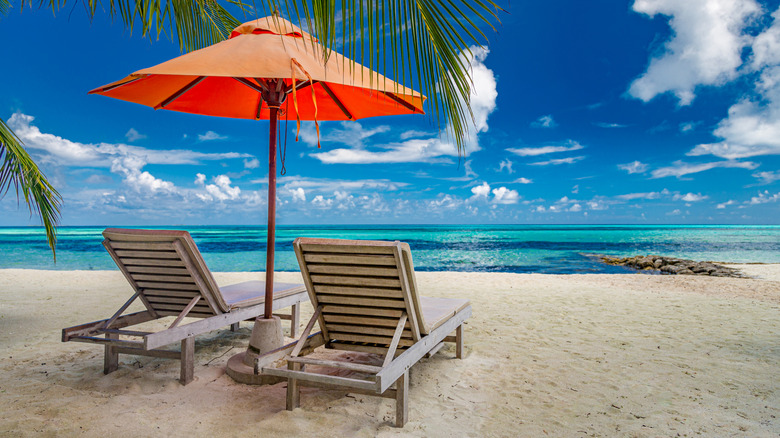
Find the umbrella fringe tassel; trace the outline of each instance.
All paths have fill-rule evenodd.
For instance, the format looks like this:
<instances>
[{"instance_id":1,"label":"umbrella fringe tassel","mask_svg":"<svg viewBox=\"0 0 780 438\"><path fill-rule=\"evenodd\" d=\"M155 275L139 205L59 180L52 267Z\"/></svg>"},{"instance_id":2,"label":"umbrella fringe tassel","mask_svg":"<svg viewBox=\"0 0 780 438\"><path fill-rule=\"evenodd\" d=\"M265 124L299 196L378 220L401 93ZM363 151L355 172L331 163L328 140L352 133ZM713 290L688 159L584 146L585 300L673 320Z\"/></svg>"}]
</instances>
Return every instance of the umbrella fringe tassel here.
<instances>
[{"instance_id":1,"label":"umbrella fringe tassel","mask_svg":"<svg viewBox=\"0 0 780 438\"><path fill-rule=\"evenodd\" d=\"M298 107L296 87L296 81L295 66L297 66L303 73L311 84L312 97L314 108L314 120L317 138L317 145L318 149L321 148L320 141L320 132L317 118L318 108L314 87L314 83L311 77L297 60L291 57L291 74L292 86L293 102L296 113L296 121L297 125L296 138L296 143L299 139L300 128L301 122Z\"/></svg>"}]
</instances>

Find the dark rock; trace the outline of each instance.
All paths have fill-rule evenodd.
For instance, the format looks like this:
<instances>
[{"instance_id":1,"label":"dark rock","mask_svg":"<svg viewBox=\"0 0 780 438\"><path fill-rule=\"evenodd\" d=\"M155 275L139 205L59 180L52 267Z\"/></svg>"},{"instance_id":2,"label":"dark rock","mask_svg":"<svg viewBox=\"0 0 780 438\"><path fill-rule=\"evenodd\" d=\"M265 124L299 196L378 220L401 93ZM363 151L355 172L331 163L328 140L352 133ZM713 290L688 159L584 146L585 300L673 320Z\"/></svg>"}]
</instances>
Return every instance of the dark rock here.
<instances>
[{"instance_id":1,"label":"dark rock","mask_svg":"<svg viewBox=\"0 0 780 438\"><path fill-rule=\"evenodd\" d=\"M645 256L621 257L602 256L601 260L605 263L610 265L625 266L644 271L659 271L662 273L676 275L708 275L718 277L732 277L743 278L744 276L739 271L709 262L700 262L669 257L665 257L654 255L649 255Z\"/></svg>"}]
</instances>

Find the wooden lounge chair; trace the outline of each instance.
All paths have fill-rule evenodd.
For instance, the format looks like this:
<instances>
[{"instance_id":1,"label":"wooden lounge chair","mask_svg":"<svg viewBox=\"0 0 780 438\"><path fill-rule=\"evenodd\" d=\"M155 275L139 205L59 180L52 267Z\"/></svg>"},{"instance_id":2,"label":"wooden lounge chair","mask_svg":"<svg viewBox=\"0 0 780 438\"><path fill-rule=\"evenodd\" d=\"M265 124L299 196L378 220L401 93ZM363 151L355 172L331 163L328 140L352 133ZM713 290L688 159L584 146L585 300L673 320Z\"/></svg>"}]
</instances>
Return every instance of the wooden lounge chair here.
<instances>
[{"instance_id":1,"label":"wooden lounge chair","mask_svg":"<svg viewBox=\"0 0 780 438\"><path fill-rule=\"evenodd\" d=\"M123 229L108 228L103 233L103 244L136 293L111 318L63 329L61 340L105 344L104 374L117 370L119 353L167 358L181 360L180 382L185 385L194 379L194 337L226 326L236 331L241 320L253 319L264 313L264 282L254 281L219 287L205 264L197 247L187 231ZM306 297L305 287L300 284L276 283L274 289L274 310L292 306L292 315L279 315L291 321L291 335L294 339L299 317L299 305ZM167 329L152 333L125 328L169 316L176 317ZM147 310L126 315L122 315L136 298L143 303ZM180 352L160 348L176 342L181 342ZM181 325L185 317L202 318L197 321Z\"/></svg>"},{"instance_id":2,"label":"wooden lounge chair","mask_svg":"<svg viewBox=\"0 0 780 438\"><path fill-rule=\"evenodd\" d=\"M292 410L299 406L299 385L345 387L349 392L372 394L396 399L396 426L401 427L407 422L408 414L409 369L424 356L434 354L446 342L455 342L456 356L461 359L463 342L462 324L471 314L470 302L465 299L427 298L418 295L410 249L407 243L395 242L297 238L293 244L315 313L287 358L288 368L262 368L262 373L288 378L287 409ZM316 359L302 355L321 345L334 349L373 353L385 356L381 367L334 360ZM308 365L346 370L359 377L347 377L308 372L303 369ZM322 331L311 335L315 322Z\"/></svg>"}]
</instances>

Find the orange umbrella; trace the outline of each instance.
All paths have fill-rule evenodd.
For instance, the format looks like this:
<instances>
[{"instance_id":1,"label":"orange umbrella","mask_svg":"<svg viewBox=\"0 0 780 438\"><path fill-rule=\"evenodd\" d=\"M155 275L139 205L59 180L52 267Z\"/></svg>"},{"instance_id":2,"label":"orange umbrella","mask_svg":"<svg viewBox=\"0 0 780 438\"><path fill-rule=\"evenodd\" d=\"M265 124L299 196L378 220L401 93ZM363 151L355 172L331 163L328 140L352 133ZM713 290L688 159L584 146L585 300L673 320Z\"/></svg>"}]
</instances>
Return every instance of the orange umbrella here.
<instances>
[{"instance_id":1,"label":"orange umbrella","mask_svg":"<svg viewBox=\"0 0 780 438\"><path fill-rule=\"evenodd\" d=\"M270 120L268 214L265 317L271 318L273 289L276 191L276 143L277 121L281 112L298 120L350 120L375 116L423 113L424 96L334 52L324 61L324 49L313 37L285 19L270 16L245 23L233 30L229 39L132 74L124 79L90 91L91 94L99 94L160 109L223 117Z\"/></svg>"}]
</instances>

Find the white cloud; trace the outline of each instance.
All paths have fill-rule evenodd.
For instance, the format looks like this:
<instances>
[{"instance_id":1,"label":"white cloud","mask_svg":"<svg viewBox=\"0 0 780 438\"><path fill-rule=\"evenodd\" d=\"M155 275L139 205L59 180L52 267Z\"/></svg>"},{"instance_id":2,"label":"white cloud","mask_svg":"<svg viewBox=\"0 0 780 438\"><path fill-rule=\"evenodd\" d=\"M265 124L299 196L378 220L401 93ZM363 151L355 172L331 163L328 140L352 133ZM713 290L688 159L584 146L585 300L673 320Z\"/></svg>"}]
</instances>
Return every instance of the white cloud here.
<instances>
[{"instance_id":1,"label":"white cloud","mask_svg":"<svg viewBox=\"0 0 780 438\"><path fill-rule=\"evenodd\" d=\"M639 161L632 161L634 162L623 164L619 164L618 167L619 169L627 171L630 174L638 173L642 173L646 172L648 165Z\"/></svg>"},{"instance_id":2,"label":"white cloud","mask_svg":"<svg viewBox=\"0 0 780 438\"><path fill-rule=\"evenodd\" d=\"M223 136L213 131L207 131L206 133L202 134L198 134L198 140L202 142L206 141L223 140L227 139L228 137L227 136Z\"/></svg>"},{"instance_id":3,"label":"white cloud","mask_svg":"<svg viewBox=\"0 0 780 438\"><path fill-rule=\"evenodd\" d=\"M614 197L621 200L628 201L636 199L644 199L646 200L657 199L661 196L662 192L644 192L640 193L632 193L620 195Z\"/></svg>"},{"instance_id":4,"label":"white cloud","mask_svg":"<svg viewBox=\"0 0 780 438\"><path fill-rule=\"evenodd\" d=\"M522 184L531 184L533 181L530 179L524 177L520 177L513 181L513 183Z\"/></svg>"},{"instance_id":5,"label":"white cloud","mask_svg":"<svg viewBox=\"0 0 780 438\"><path fill-rule=\"evenodd\" d=\"M695 128L699 123L697 122L685 122L679 124L679 128L680 132L684 132L682 133L693 131Z\"/></svg>"},{"instance_id":6,"label":"white cloud","mask_svg":"<svg viewBox=\"0 0 780 438\"><path fill-rule=\"evenodd\" d=\"M505 150L520 156L535 156L553 153L574 151L582 149L585 147L573 140L568 140L565 146L553 146L555 145L532 148L508 148Z\"/></svg>"},{"instance_id":7,"label":"white cloud","mask_svg":"<svg viewBox=\"0 0 780 438\"><path fill-rule=\"evenodd\" d=\"M546 115L540 117L535 121L530 124L531 127L540 128L553 128L559 125L553 119L552 115Z\"/></svg>"},{"instance_id":8,"label":"white cloud","mask_svg":"<svg viewBox=\"0 0 780 438\"><path fill-rule=\"evenodd\" d=\"M201 199L207 200L213 199L221 201L231 200L235 200L239 198L241 191L240 187L232 186L230 178L225 175L219 175L214 178L214 184L209 184L205 186L206 194L200 195Z\"/></svg>"},{"instance_id":9,"label":"white cloud","mask_svg":"<svg viewBox=\"0 0 780 438\"><path fill-rule=\"evenodd\" d=\"M760 180L760 184L769 184L774 182L780 180L780 171L765 171L759 172L752 174L752 176Z\"/></svg>"},{"instance_id":10,"label":"white cloud","mask_svg":"<svg viewBox=\"0 0 780 438\"><path fill-rule=\"evenodd\" d=\"M243 162L245 168L248 169L254 169L259 167L260 166L260 162L257 158L254 158L250 159L244 159Z\"/></svg>"},{"instance_id":11,"label":"white cloud","mask_svg":"<svg viewBox=\"0 0 780 438\"><path fill-rule=\"evenodd\" d=\"M355 164L418 162L433 163L452 163L452 157L458 157L459 153L454 143L439 137L419 138L400 137L402 141L366 147L362 144L362 140L376 133L372 130L363 129L359 124L352 123L351 133L340 141L351 148L337 148L322 152L315 152L310 155L326 164L342 163ZM469 56L467 52L462 53L471 73L474 86L471 91L470 101L475 123L472 132L467 133L465 148L462 154L466 156L479 150L478 133L488 131L487 118L495 110L497 94L495 74L483 64L489 52L486 48L471 47L473 56ZM326 140L329 134L325 134Z\"/></svg>"},{"instance_id":12,"label":"white cloud","mask_svg":"<svg viewBox=\"0 0 780 438\"><path fill-rule=\"evenodd\" d=\"M201 173L197 173L196 176L195 183L196 185L203 186L205 183L206 179L206 175Z\"/></svg>"},{"instance_id":13,"label":"white cloud","mask_svg":"<svg viewBox=\"0 0 780 438\"><path fill-rule=\"evenodd\" d=\"M498 172L502 172L505 168L506 169L508 174L511 174L515 172L512 168L513 163L510 159L505 159L500 162L500 166L499 167Z\"/></svg>"},{"instance_id":14,"label":"white cloud","mask_svg":"<svg viewBox=\"0 0 780 438\"><path fill-rule=\"evenodd\" d=\"M406 140L411 138L420 137L426 137L430 135L430 133L425 131L414 130L411 130L401 133L400 138L402 140Z\"/></svg>"},{"instance_id":15,"label":"white cloud","mask_svg":"<svg viewBox=\"0 0 780 438\"><path fill-rule=\"evenodd\" d=\"M432 200L428 203L429 208L433 210L446 209L450 210L459 207L463 202L458 198L452 196L448 194L441 196L438 199Z\"/></svg>"},{"instance_id":16,"label":"white cloud","mask_svg":"<svg viewBox=\"0 0 780 438\"><path fill-rule=\"evenodd\" d=\"M140 171L147 164L142 158L135 156L126 156L119 158L115 158L112 163L111 167L111 171L124 177L124 181L130 188L139 193L150 193L154 194L159 192L166 193L170 193L174 192L176 188L172 182L163 180L155 177L147 171Z\"/></svg>"},{"instance_id":17,"label":"white cloud","mask_svg":"<svg viewBox=\"0 0 780 438\"><path fill-rule=\"evenodd\" d=\"M647 102L659 94L672 92L683 106L690 104L695 96L695 88L700 85L722 85L738 77L738 67L742 64L741 51L752 41L744 32L761 8L754 0L635 0L633 7L634 11L653 17L657 14L668 16L673 36L665 43L663 52L651 60L646 72L632 83L628 91L629 95Z\"/></svg>"},{"instance_id":18,"label":"white cloud","mask_svg":"<svg viewBox=\"0 0 780 438\"><path fill-rule=\"evenodd\" d=\"M579 192L579 185L574 185L571 190L573 194L578 194Z\"/></svg>"},{"instance_id":19,"label":"white cloud","mask_svg":"<svg viewBox=\"0 0 780 438\"><path fill-rule=\"evenodd\" d=\"M41 132L37 126L32 125L35 117L15 112L8 121L8 124L31 151L46 153L41 156L41 162L52 163L67 166L90 167L111 167L115 158L129 156L139 157L147 164L196 164L206 160L219 160L252 157L252 155L232 152L224 153L203 153L190 150L160 150L122 144L111 144L107 143L89 144L76 142L51 134Z\"/></svg>"},{"instance_id":20,"label":"white cloud","mask_svg":"<svg viewBox=\"0 0 780 438\"><path fill-rule=\"evenodd\" d=\"M671 166L655 169L651 174L653 178L660 178L672 176L679 178L689 174L697 173L715 168L733 168L754 169L759 165L752 162L726 161L692 164L694 163L686 163L679 160L674 162Z\"/></svg>"},{"instance_id":21,"label":"white cloud","mask_svg":"<svg viewBox=\"0 0 780 438\"><path fill-rule=\"evenodd\" d=\"M502 186L502 187L492 190L494 197L493 202L500 204L514 204L518 202L520 198L519 193L515 190L508 189Z\"/></svg>"},{"instance_id":22,"label":"white cloud","mask_svg":"<svg viewBox=\"0 0 780 438\"><path fill-rule=\"evenodd\" d=\"M332 127L333 123L321 126L319 139L321 144L337 143L346 145L353 148L361 149L365 147L365 141L377 135L390 131L390 126L384 125L378 126L371 128L365 128L360 122L348 121L338 122L337 128ZM313 123L307 123L301 126L300 139L310 146L316 146L318 143L318 137ZM400 134L402 139L409 131ZM329 129L323 129L326 125Z\"/></svg>"},{"instance_id":23,"label":"white cloud","mask_svg":"<svg viewBox=\"0 0 780 438\"><path fill-rule=\"evenodd\" d=\"M727 206L732 205L736 203L734 200L728 200L728 201L723 203L717 204L716 208L719 209L725 209Z\"/></svg>"},{"instance_id":24,"label":"white cloud","mask_svg":"<svg viewBox=\"0 0 780 438\"><path fill-rule=\"evenodd\" d=\"M780 191L774 194L770 194L769 190L767 190L758 193L758 196L753 197L747 202L751 205L766 204L764 203L777 202L780 198Z\"/></svg>"},{"instance_id":25,"label":"white cloud","mask_svg":"<svg viewBox=\"0 0 780 438\"><path fill-rule=\"evenodd\" d=\"M292 198L294 202L305 202L306 200L305 190L303 188L299 187L295 189L292 189L291 192Z\"/></svg>"},{"instance_id":26,"label":"white cloud","mask_svg":"<svg viewBox=\"0 0 780 438\"><path fill-rule=\"evenodd\" d=\"M409 186L409 183L393 181L388 179L362 179L349 180L322 178L315 178L299 176L285 176L277 178L277 183L286 187L299 187L316 192L326 192L331 193L337 191L394 191ZM255 183L267 184L267 179L257 179L250 182Z\"/></svg>"},{"instance_id":27,"label":"white cloud","mask_svg":"<svg viewBox=\"0 0 780 438\"><path fill-rule=\"evenodd\" d=\"M570 212L580 212L582 209L581 205L578 203L574 203L569 209Z\"/></svg>"},{"instance_id":28,"label":"white cloud","mask_svg":"<svg viewBox=\"0 0 780 438\"><path fill-rule=\"evenodd\" d=\"M681 210L677 209L674 209L673 211L666 213L666 215L673 216L679 215L681 214Z\"/></svg>"},{"instance_id":29,"label":"white cloud","mask_svg":"<svg viewBox=\"0 0 780 438\"><path fill-rule=\"evenodd\" d=\"M576 157L570 157L559 159L553 159L541 162L529 163L529 165L542 166L551 165L572 164L582 160L586 157L584 156L578 156Z\"/></svg>"},{"instance_id":30,"label":"white cloud","mask_svg":"<svg viewBox=\"0 0 780 438\"><path fill-rule=\"evenodd\" d=\"M132 128L130 128L125 135L125 136L129 142L134 142L134 141L147 138L147 136L139 133L136 129Z\"/></svg>"},{"instance_id":31,"label":"white cloud","mask_svg":"<svg viewBox=\"0 0 780 438\"><path fill-rule=\"evenodd\" d=\"M708 196L700 194L688 193L683 195L681 194L676 194L673 196L673 200L681 200L687 202L698 202L709 198Z\"/></svg>"},{"instance_id":32,"label":"white cloud","mask_svg":"<svg viewBox=\"0 0 780 438\"><path fill-rule=\"evenodd\" d=\"M473 194L472 199L477 199L481 198L485 199L489 196L490 190L490 185L486 182L484 182L480 185L472 187L471 191Z\"/></svg>"}]
</instances>

